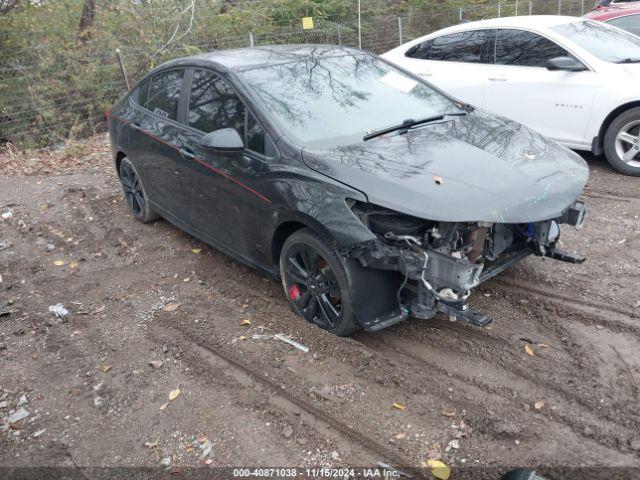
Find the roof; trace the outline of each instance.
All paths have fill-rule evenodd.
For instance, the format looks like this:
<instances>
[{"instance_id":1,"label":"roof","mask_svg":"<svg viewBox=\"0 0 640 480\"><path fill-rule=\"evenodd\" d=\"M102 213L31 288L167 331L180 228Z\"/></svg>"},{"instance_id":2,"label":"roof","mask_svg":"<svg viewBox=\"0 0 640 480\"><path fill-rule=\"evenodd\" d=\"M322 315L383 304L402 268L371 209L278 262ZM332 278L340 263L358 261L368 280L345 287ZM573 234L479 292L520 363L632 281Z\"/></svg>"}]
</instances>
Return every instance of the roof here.
<instances>
[{"instance_id":1,"label":"roof","mask_svg":"<svg viewBox=\"0 0 640 480\"><path fill-rule=\"evenodd\" d=\"M261 66L286 63L313 58L325 58L357 53L361 54L365 53L355 48L333 45L279 45L251 47L236 49L214 51L177 60L178 61L188 61L209 62L221 65L231 70L244 70Z\"/></svg>"},{"instance_id":2,"label":"roof","mask_svg":"<svg viewBox=\"0 0 640 480\"><path fill-rule=\"evenodd\" d=\"M607 21L619 17L633 14L640 13L640 2L632 2L634 3L620 4L612 4L606 7L601 7L586 14L585 17L593 20L602 21Z\"/></svg>"},{"instance_id":3,"label":"roof","mask_svg":"<svg viewBox=\"0 0 640 480\"><path fill-rule=\"evenodd\" d=\"M479 28L498 28L502 27L547 28L580 20L580 17L552 15L533 15L529 16L518 16L495 18L464 23L443 29L436 33L440 33L450 31L460 31Z\"/></svg>"}]
</instances>

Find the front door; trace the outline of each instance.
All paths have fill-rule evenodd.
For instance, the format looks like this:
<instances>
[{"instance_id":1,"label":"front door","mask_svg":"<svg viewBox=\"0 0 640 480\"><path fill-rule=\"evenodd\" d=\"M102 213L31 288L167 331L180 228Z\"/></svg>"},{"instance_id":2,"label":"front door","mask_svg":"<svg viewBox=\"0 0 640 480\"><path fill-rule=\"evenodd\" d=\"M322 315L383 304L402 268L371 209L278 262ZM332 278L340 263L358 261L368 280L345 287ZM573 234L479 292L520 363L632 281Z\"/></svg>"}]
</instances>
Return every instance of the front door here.
<instances>
[{"instance_id":1,"label":"front door","mask_svg":"<svg viewBox=\"0 0 640 480\"><path fill-rule=\"evenodd\" d=\"M556 141L575 146L591 142L585 136L595 93L596 73L590 70L574 72L547 70L546 63L549 59L562 56L571 56L571 54L551 40L529 31L513 29L502 29L497 31L496 52L496 64L488 75L485 90L485 109L521 123Z\"/></svg>"}]
</instances>

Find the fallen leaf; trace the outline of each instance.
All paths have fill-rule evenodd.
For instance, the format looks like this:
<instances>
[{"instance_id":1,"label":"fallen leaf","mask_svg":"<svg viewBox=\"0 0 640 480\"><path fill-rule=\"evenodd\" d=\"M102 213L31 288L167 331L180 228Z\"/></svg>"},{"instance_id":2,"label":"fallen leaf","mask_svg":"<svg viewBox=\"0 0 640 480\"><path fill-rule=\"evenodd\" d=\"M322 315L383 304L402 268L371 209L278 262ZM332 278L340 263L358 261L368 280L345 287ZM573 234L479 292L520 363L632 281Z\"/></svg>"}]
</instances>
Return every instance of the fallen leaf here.
<instances>
[{"instance_id":1,"label":"fallen leaf","mask_svg":"<svg viewBox=\"0 0 640 480\"><path fill-rule=\"evenodd\" d=\"M524 348L526 353L530 356L535 356L535 353L532 346L529 344L525 344L525 346Z\"/></svg>"},{"instance_id":2,"label":"fallen leaf","mask_svg":"<svg viewBox=\"0 0 640 480\"><path fill-rule=\"evenodd\" d=\"M72 269L76 269L78 266L78 262L76 261L72 261L71 263L70 261L69 267Z\"/></svg>"},{"instance_id":3,"label":"fallen leaf","mask_svg":"<svg viewBox=\"0 0 640 480\"><path fill-rule=\"evenodd\" d=\"M61 260L56 260L52 263L56 266L63 266L65 265L65 261Z\"/></svg>"},{"instance_id":4,"label":"fallen leaf","mask_svg":"<svg viewBox=\"0 0 640 480\"><path fill-rule=\"evenodd\" d=\"M247 319L240 321L240 325L244 325L242 326L248 325L246 326L251 325L251 320Z\"/></svg>"},{"instance_id":5,"label":"fallen leaf","mask_svg":"<svg viewBox=\"0 0 640 480\"><path fill-rule=\"evenodd\" d=\"M407 434L406 432L400 432L395 435L395 438L399 440L404 439L406 438Z\"/></svg>"},{"instance_id":6,"label":"fallen leaf","mask_svg":"<svg viewBox=\"0 0 640 480\"><path fill-rule=\"evenodd\" d=\"M188 454L193 452L194 450L195 449L191 446L189 446L188 448L187 446L186 453L188 453Z\"/></svg>"},{"instance_id":7,"label":"fallen leaf","mask_svg":"<svg viewBox=\"0 0 640 480\"><path fill-rule=\"evenodd\" d=\"M536 401L534 404L534 408L537 410L541 410L543 409L545 405L545 401L541 400L540 401Z\"/></svg>"},{"instance_id":8,"label":"fallen leaf","mask_svg":"<svg viewBox=\"0 0 640 480\"><path fill-rule=\"evenodd\" d=\"M405 410L406 408L405 406L399 403L393 403L393 408L400 410Z\"/></svg>"},{"instance_id":9,"label":"fallen leaf","mask_svg":"<svg viewBox=\"0 0 640 480\"><path fill-rule=\"evenodd\" d=\"M202 250L199 248L192 248L192 250L191 250L194 254L198 254L201 253Z\"/></svg>"},{"instance_id":10,"label":"fallen leaf","mask_svg":"<svg viewBox=\"0 0 640 480\"><path fill-rule=\"evenodd\" d=\"M422 462L430 469L433 476L441 480L449 480L451 473L450 467L443 462L439 460L433 459L427 459L426 463Z\"/></svg>"},{"instance_id":11,"label":"fallen leaf","mask_svg":"<svg viewBox=\"0 0 640 480\"><path fill-rule=\"evenodd\" d=\"M159 407L160 412L161 411L164 411L169 405L169 403L165 403L163 404Z\"/></svg>"},{"instance_id":12,"label":"fallen leaf","mask_svg":"<svg viewBox=\"0 0 640 480\"><path fill-rule=\"evenodd\" d=\"M456 415L455 411L451 410L444 410L440 413L444 416L447 417L453 417Z\"/></svg>"},{"instance_id":13,"label":"fallen leaf","mask_svg":"<svg viewBox=\"0 0 640 480\"><path fill-rule=\"evenodd\" d=\"M168 312L172 312L178 309L181 305L180 303L168 303L163 307L163 311Z\"/></svg>"},{"instance_id":14,"label":"fallen leaf","mask_svg":"<svg viewBox=\"0 0 640 480\"><path fill-rule=\"evenodd\" d=\"M547 344L543 343L541 343L537 344L538 347L543 348L549 348L551 347Z\"/></svg>"},{"instance_id":15,"label":"fallen leaf","mask_svg":"<svg viewBox=\"0 0 640 480\"><path fill-rule=\"evenodd\" d=\"M178 386L175 389L170 391L169 396L169 400L172 401L176 399L180 394L181 392Z\"/></svg>"},{"instance_id":16,"label":"fallen leaf","mask_svg":"<svg viewBox=\"0 0 640 480\"><path fill-rule=\"evenodd\" d=\"M153 442L146 442L145 441L144 446L150 448L154 448L158 446L158 442L157 440Z\"/></svg>"},{"instance_id":17,"label":"fallen leaf","mask_svg":"<svg viewBox=\"0 0 640 480\"><path fill-rule=\"evenodd\" d=\"M109 372L112 368L112 365L104 365L101 369L102 372L105 373Z\"/></svg>"},{"instance_id":18,"label":"fallen leaf","mask_svg":"<svg viewBox=\"0 0 640 480\"><path fill-rule=\"evenodd\" d=\"M238 340L246 340L249 338L247 337L243 335L244 336L240 336L239 335Z\"/></svg>"}]
</instances>

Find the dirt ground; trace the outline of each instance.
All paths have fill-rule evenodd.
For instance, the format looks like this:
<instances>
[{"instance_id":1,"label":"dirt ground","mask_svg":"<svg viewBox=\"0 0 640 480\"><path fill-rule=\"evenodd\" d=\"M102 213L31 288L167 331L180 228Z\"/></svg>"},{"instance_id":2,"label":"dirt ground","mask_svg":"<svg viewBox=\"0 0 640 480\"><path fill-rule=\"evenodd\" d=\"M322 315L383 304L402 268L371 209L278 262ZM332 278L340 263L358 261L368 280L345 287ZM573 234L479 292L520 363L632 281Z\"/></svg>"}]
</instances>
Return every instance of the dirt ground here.
<instances>
[{"instance_id":1,"label":"dirt ground","mask_svg":"<svg viewBox=\"0 0 640 480\"><path fill-rule=\"evenodd\" d=\"M163 221L143 226L128 215L103 135L86 142L25 154L6 152L0 156L0 212L13 212L0 222L0 467L48 466L67 467L157 467L158 472L179 474L190 466L217 473L219 467L374 467L381 461L430 479L422 462L436 458L453 468L452 478L495 479L512 466L533 466L558 478L640 478L640 296L640 179L615 174L601 158L588 158L592 176L582 198L589 206L584 230L563 229L563 246L588 256L581 266L533 257L477 289L471 303L494 318L493 326L482 329L451 322L443 316L427 321L411 320L374 334L362 333L351 339L337 338L299 319L289 309L279 283L242 266ZM309 347L308 354L269 336L280 332ZM70 314L57 319L48 308L61 302ZM2 419L22 410L30 415L9 425Z\"/></svg>"}]
</instances>

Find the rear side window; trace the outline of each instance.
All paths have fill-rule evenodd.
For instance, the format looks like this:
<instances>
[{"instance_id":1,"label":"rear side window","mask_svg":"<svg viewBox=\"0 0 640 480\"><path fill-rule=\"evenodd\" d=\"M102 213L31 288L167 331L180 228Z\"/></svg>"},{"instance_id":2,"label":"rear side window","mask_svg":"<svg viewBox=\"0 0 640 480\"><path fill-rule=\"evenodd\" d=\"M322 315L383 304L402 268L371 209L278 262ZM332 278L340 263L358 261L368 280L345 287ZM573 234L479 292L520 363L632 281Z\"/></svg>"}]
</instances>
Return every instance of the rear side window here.
<instances>
[{"instance_id":1,"label":"rear side window","mask_svg":"<svg viewBox=\"0 0 640 480\"><path fill-rule=\"evenodd\" d=\"M275 148L262 128L245 106L229 83L212 72L205 70L195 70L193 77L189 101L188 125L192 127L207 133L223 128L233 128L239 133L248 149L270 157L275 155Z\"/></svg>"},{"instance_id":2,"label":"rear side window","mask_svg":"<svg viewBox=\"0 0 640 480\"><path fill-rule=\"evenodd\" d=\"M406 54L408 57L428 60L471 63L493 63L493 31L489 30L478 30L474 31L459 32L454 34L446 35L429 40L410 49Z\"/></svg>"},{"instance_id":3,"label":"rear side window","mask_svg":"<svg viewBox=\"0 0 640 480\"><path fill-rule=\"evenodd\" d=\"M496 48L496 64L535 67L546 67L546 62L550 59L562 56L571 56L566 50L554 42L535 33L522 30L510 29L502 29L497 31Z\"/></svg>"},{"instance_id":4,"label":"rear side window","mask_svg":"<svg viewBox=\"0 0 640 480\"><path fill-rule=\"evenodd\" d=\"M171 71L160 73L152 77L148 89L148 97L144 104L140 102L143 91L141 87L139 94L139 100L140 104L161 117L176 120L178 112L178 107L181 90L184 70L171 70Z\"/></svg>"},{"instance_id":5,"label":"rear side window","mask_svg":"<svg viewBox=\"0 0 640 480\"><path fill-rule=\"evenodd\" d=\"M619 17L611 20L605 23L622 29L627 31L633 34L640 36L640 14L636 14L634 15L628 15L623 17Z\"/></svg>"}]
</instances>

